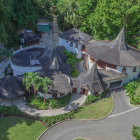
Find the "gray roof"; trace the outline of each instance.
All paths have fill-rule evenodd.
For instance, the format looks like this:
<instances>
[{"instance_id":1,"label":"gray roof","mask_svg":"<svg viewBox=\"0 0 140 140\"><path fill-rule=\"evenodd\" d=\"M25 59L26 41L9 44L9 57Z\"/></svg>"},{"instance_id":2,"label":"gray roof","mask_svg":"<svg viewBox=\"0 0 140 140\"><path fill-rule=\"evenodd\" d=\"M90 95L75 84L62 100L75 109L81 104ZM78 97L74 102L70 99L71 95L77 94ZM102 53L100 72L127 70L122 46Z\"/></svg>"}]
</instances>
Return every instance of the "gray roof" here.
<instances>
[{"instance_id":1,"label":"gray roof","mask_svg":"<svg viewBox=\"0 0 140 140\"><path fill-rule=\"evenodd\" d=\"M47 68L59 69L62 73L67 74L68 74L72 71L72 67L70 65L66 64L66 58L64 54L63 55L62 50L65 48L61 47L59 47L55 49L51 48L46 49L44 53L40 58L41 65Z\"/></svg>"},{"instance_id":2,"label":"gray roof","mask_svg":"<svg viewBox=\"0 0 140 140\"><path fill-rule=\"evenodd\" d=\"M77 43L84 43L88 42L88 41L93 39L91 36L77 29L73 28L71 29L60 34L59 33L59 37L64 39L67 40Z\"/></svg>"},{"instance_id":3,"label":"gray roof","mask_svg":"<svg viewBox=\"0 0 140 140\"><path fill-rule=\"evenodd\" d=\"M81 83L81 87L88 87L88 89L89 89L91 93L102 92L105 90L105 86L103 82L102 78L98 72L97 66L95 62L92 67L87 73L85 76L85 78L83 78Z\"/></svg>"},{"instance_id":4,"label":"gray roof","mask_svg":"<svg viewBox=\"0 0 140 140\"><path fill-rule=\"evenodd\" d=\"M110 81L120 79L126 78L127 76L127 74L123 73L116 72L112 70L109 70L101 69L99 70L98 70L104 82L105 81Z\"/></svg>"},{"instance_id":5,"label":"gray roof","mask_svg":"<svg viewBox=\"0 0 140 140\"><path fill-rule=\"evenodd\" d=\"M9 99L13 99L24 94L25 94L25 90L22 84L22 82L18 77L8 76L7 77L0 79L0 97L3 98Z\"/></svg>"},{"instance_id":6,"label":"gray roof","mask_svg":"<svg viewBox=\"0 0 140 140\"><path fill-rule=\"evenodd\" d=\"M51 86L49 86L48 93L51 94L63 93L67 93L71 92L71 85L69 80L70 80L66 75L62 74L59 70L49 69L44 69L40 71L39 70L39 74L43 77L44 77L46 76L51 78L53 82L53 87Z\"/></svg>"},{"instance_id":7,"label":"gray roof","mask_svg":"<svg viewBox=\"0 0 140 140\"><path fill-rule=\"evenodd\" d=\"M115 40L111 41L97 41L93 43L90 44L90 43L86 46L86 50L89 55L95 60L97 61L100 60L110 64L122 66L140 66L140 51L137 50L132 48L133 47L128 46L125 41L124 29L123 27L121 31Z\"/></svg>"}]
</instances>

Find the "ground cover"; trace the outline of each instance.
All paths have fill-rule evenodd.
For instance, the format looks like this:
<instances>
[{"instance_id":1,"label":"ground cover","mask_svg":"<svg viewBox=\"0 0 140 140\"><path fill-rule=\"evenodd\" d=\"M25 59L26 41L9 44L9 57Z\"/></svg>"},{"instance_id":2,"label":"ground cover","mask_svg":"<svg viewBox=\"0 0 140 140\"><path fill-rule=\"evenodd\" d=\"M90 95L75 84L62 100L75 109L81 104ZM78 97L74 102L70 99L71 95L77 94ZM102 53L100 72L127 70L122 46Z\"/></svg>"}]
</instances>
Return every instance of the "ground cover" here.
<instances>
[{"instance_id":1,"label":"ground cover","mask_svg":"<svg viewBox=\"0 0 140 140\"><path fill-rule=\"evenodd\" d=\"M112 96L108 97L105 97L93 103L88 105L82 106L79 112L75 113L73 118L78 119L98 119L106 117L111 112L113 108L113 101Z\"/></svg>"},{"instance_id":2,"label":"ground cover","mask_svg":"<svg viewBox=\"0 0 140 140\"><path fill-rule=\"evenodd\" d=\"M77 138L75 139L73 140L85 140L87 139L79 138Z\"/></svg>"},{"instance_id":3,"label":"ground cover","mask_svg":"<svg viewBox=\"0 0 140 140\"><path fill-rule=\"evenodd\" d=\"M33 95L29 96L27 96L27 105L38 109L42 109L45 110L49 108L53 109L57 109L65 106L70 102L71 98L71 93L70 93L65 96L59 98L47 100L46 100L44 105L44 97L40 97L38 94L34 100L34 96Z\"/></svg>"},{"instance_id":4,"label":"ground cover","mask_svg":"<svg viewBox=\"0 0 140 140\"><path fill-rule=\"evenodd\" d=\"M124 87L126 91L128 96L129 96L130 100L130 103L134 105L139 105L140 103L140 79L139 79L135 81L133 81L125 85Z\"/></svg>"},{"instance_id":5,"label":"ground cover","mask_svg":"<svg viewBox=\"0 0 140 140\"><path fill-rule=\"evenodd\" d=\"M12 117L8 117L0 118L0 139L3 140L36 140L42 132L46 129L44 125L39 121L37 121L29 119L19 117L15 117L11 116Z\"/></svg>"}]
</instances>

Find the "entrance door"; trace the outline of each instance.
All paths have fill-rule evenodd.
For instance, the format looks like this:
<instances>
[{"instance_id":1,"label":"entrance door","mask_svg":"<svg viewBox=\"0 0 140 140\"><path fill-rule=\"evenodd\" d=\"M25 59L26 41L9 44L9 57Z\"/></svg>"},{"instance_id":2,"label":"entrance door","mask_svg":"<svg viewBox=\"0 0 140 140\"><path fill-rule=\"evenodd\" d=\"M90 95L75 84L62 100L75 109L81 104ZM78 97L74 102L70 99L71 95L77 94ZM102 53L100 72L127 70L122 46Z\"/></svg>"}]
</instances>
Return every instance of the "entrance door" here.
<instances>
[{"instance_id":1,"label":"entrance door","mask_svg":"<svg viewBox=\"0 0 140 140\"><path fill-rule=\"evenodd\" d=\"M82 88L80 93L86 95L88 95L88 90L84 89L83 90Z\"/></svg>"}]
</instances>

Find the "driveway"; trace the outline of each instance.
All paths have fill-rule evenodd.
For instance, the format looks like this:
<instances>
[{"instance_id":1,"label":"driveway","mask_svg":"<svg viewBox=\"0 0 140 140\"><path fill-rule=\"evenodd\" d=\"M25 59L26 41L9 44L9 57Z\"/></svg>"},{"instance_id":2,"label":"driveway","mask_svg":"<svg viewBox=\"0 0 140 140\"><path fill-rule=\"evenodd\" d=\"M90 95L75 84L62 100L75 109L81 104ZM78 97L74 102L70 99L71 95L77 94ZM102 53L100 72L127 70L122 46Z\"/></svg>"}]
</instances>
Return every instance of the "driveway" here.
<instances>
[{"instance_id":1,"label":"driveway","mask_svg":"<svg viewBox=\"0 0 140 140\"><path fill-rule=\"evenodd\" d=\"M131 104L130 106L129 99L129 98L130 97L126 96L126 92L122 89L120 90L115 91L117 92L112 93L114 100L114 110L112 114L113 115L124 112L130 110L134 108Z\"/></svg>"},{"instance_id":2,"label":"driveway","mask_svg":"<svg viewBox=\"0 0 140 140\"><path fill-rule=\"evenodd\" d=\"M86 138L89 140L134 140L134 138L132 136L132 126L135 125L140 126L140 108L136 108L132 110L123 114L108 118L103 120L97 121L76 120L67 121L53 127L43 135L40 139L41 140L71 140L75 138L80 137Z\"/></svg>"}]
</instances>

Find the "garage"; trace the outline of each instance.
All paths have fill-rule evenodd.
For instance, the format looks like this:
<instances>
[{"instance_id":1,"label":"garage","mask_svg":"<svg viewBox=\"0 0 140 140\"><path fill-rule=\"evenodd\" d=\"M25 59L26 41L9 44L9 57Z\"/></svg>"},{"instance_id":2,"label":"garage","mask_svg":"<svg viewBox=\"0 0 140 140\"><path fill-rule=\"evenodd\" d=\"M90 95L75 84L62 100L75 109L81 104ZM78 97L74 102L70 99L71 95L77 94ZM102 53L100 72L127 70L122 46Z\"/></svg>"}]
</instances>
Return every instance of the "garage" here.
<instances>
[{"instance_id":1,"label":"garage","mask_svg":"<svg viewBox=\"0 0 140 140\"><path fill-rule=\"evenodd\" d=\"M122 80L114 82L112 82L110 83L110 87L108 88L112 89L116 89L121 87Z\"/></svg>"}]
</instances>

